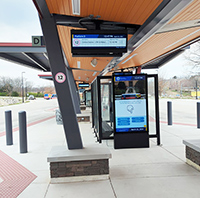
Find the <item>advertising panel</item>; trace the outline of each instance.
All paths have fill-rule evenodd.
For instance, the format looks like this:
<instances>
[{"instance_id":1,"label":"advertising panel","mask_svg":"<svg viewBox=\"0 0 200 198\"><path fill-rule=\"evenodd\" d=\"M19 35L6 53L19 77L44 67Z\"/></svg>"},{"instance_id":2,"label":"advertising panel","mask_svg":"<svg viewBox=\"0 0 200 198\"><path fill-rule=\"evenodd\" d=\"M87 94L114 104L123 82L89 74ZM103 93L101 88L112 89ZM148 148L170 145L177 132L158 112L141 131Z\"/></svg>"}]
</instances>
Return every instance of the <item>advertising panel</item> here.
<instances>
[{"instance_id":1,"label":"advertising panel","mask_svg":"<svg viewBox=\"0 0 200 198\"><path fill-rule=\"evenodd\" d=\"M117 74L118 75L113 75L113 82L114 90L113 88L114 102L115 125L115 131L116 133L121 132L147 132L148 130L148 122L147 99L147 77L145 74L127 75L123 75L123 72L121 75Z\"/></svg>"}]
</instances>

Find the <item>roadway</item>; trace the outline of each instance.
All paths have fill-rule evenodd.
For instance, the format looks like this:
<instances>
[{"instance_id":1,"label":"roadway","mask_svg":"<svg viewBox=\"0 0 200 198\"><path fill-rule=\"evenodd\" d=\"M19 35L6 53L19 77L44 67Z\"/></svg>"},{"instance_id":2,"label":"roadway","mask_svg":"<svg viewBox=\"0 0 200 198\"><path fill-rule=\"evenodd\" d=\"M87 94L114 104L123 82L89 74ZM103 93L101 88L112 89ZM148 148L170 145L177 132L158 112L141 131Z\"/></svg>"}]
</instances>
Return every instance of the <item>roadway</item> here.
<instances>
[{"instance_id":1,"label":"roadway","mask_svg":"<svg viewBox=\"0 0 200 198\"><path fill-rule=\"evenodd\" d=\"M21 104L6 106L0 107L0 132L6 131L5 130L5 111L10 110L12 111L12 121L13 129L19 126L18 121L18 113L21 111L26 111L27 119L27 124L29 124L46 119L55 115L55 109L59 107L58 106L57 99L47 100L46 100L42 98L38 98L35 100L30 100L30 102L25 103Z\"/></svg>"},{"instance_id":2,"label":"roadway","mask_svg":"<svg viewBox=\"0 0 200 198\"><path fill-rule=\"evenodd\" d=\"M18 112L22 111L26 111L27 117L27 124L33 123L41 120L46 119L55 115L55 109L58 108L58 104L56 99L50 100L44 100L43 98L39 98L35 100L31 100L30 102L16 105L12 105L8 106L0 107L0 132L6 131L5 130L5 111L7 110L11 110L12 112L12 119L13 129L17 127L18 127ZM174 124L178 123L182 124L193 125L195 126L197 123L197 110L196 108L198 100L180 99L175 99L171 100L167 99L160 99L159 103L160 113L160 121L163 122L167 122L167 101L172 101L173 121ZM150 111L150 116L155 119L155 115L153 111L154 107L154 102L151 98L149 101Z\"/></svg>"},{"instance_id":3,"label":"roadway","mask_svg":"<svg viewBox=\"0 0 200 198\"><path fill-rule=\"evenodd\" d=\"M162 121L166 121L167 123L167 101L171 101L172 103L172 119L173 123L178 123L192 125L197 125L197 102L200 102L200 100L184 99L172 99L174 100L166 99L160 99L159 103L160 107L160 120Z\"/></svg>"}]
</instances>

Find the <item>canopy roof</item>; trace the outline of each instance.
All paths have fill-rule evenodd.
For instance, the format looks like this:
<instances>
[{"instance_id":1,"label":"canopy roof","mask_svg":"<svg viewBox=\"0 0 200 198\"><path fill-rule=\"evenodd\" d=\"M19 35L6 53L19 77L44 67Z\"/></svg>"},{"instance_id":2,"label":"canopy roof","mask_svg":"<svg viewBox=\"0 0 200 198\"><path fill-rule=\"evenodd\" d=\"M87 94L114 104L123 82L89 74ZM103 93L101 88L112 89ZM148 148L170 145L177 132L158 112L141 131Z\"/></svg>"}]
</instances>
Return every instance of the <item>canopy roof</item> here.
<instances>
[{"instance_id":1,"label":"canopy roof","mask_svg":"<svg viewBox=\"0 0 200 198\"><path fill-rule=\"evenodd\" d=\"M45 46L38 47L34 47L33 48L32 43L0 43L0 58L5 60L20 64L26 66L30 68L37 69L43 71L50 71L50 68Z\"/></svg>"},{"instance_id":2,"label":"canopy roof","mask_svg":"<svg viewBox=\"0 0 200 198\"><path fill-rule=\"evenodd\" d=\"M152 68L157 68L182 52L186 46L198 41L200 38L200 0L123 0L82 0L78 1L70 0L46 0L49 11L55 18L60 39L63 50L68 63L68 67L72 68L75 80L91 83L97 75L108 75L114 71L124 69L131 69L140 66L145 69ZM71 37L70 33L71 29L94 29L97 21L99 21L100 29L110 29L114 30L123 29L128 29L128 52L121 57L72 57L71 50ZM50 71L46 54L45 48L42 46L43 52L32 55L40 62L41 67L36 63L26 64L34 68ZM45 16L44 10L37 0L33 0L40 16L41 17ZM22 56L26 55L26 61L30 62L30 53L26 51ZM74 12L73 5L79 5L81 8ZM91 61L96 58L97 63L95 67L92 66ZM7 57L1 51L0 57L9 58ZM21 54L15 56L20 59ZM91 15L95 17L87 19ZM10 56L15 54L6 54ZM39 1L46 2L44 0Z\"/></svg>"}]
</instances>

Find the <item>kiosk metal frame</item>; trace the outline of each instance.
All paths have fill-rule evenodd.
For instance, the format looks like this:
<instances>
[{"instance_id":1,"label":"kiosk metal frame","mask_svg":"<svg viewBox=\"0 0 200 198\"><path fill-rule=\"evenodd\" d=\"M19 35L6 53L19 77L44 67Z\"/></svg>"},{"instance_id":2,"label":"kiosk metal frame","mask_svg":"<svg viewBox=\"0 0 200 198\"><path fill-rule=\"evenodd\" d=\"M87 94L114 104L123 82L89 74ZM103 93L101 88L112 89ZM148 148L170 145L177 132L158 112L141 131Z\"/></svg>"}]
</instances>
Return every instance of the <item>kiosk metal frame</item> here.
<instances>
[{"instance_id":1,"label":"kiosk metal frame","mask_svg":"<svg viewBox=\"0 0 200 198\"><path fill-rule=\"evenodd\" d=\"M108 138L103 137L102 130L101 105L101 92L100 88L101 84L101 79L107 79L112 80L111 76L98 76L93 82L91 85L91 89L92 107L92 127L94 130L95 136L97 137L97 141L100 143L102 143L102 139L103 140L113 139L113 137L106 137ZM150 78L154 78L154 83L155 103L155 121L156 127L155 129L156 133L154 134L149 134L149 138L156 138L157 142L157 146L161 144L160 137L160 129L159 110L159 106L158 87L158 76L157 74L153 74L151 75L147 75L147 79ZM112 90L110 90L110 91L112 95ZM111 109L113 108L111 105Z\"/></svg>"}]
</instances>

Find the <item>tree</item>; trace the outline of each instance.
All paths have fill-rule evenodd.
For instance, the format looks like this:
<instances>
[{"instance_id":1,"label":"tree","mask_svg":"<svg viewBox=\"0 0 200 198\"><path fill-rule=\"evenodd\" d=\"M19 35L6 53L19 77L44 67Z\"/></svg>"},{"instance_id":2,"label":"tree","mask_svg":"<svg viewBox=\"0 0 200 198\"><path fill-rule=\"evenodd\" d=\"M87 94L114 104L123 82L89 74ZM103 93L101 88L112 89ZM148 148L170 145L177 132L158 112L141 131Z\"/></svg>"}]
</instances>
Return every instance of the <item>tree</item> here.
<instances>
[{"instance_id":1,"label":"tree","mask_svg":"<svg viewBox=\"0 0 200 198\"><path fill-rule=\"evenodd\" d=\"M190 49L185 51L184 56L186 60L186 65L191 66L193 70L194 73L196 69L200 74L199 70L200 72L200 42L196 42L196 43L190 46Z\"/></svg>"},{"instance_id":2,"label":"tree","mask_svg":"<svg viewBox=\"0 0 200 198\"><path fill-rule=\"evenodd\" d=\"M0 85L2 92L6 92L9 96L11 96L13 89L13 80L11 78L7 77L1 77L0 80Z\"/></svg>"},{"instance_id":3,"label":"tree","mask_svg":"<svg viewBox=\"0 0 200 198\"><path fill-rule=\"evenodd\" d=\"M45 87L45 88L44 92L47 93L51 94L55 94L55 88L52 86L49 86Z\"/></svg>"},{"instance_id":4,"label":"tree","mask_svg":"<svg viewBox=\"0 0 200 198\"><path fill-rule=\"evenodd\" d=\"M21 96L22 86L22 79L19 77L10 79L12 78L9 77L1 76L0 79L0 92L4 92L11 96L12 94L13 96L12 92L15 92L14 95L18 95L15 93L17 92L19 96L20 94ZM28 81L25 81L23 86L25 90L25 92L30 91L32 91L33 85L33 83Z\"/></svg>"},{"instance_id":5,"label":"tree","mask_svg":"<svg viewBox=\"0 0 200 198\"><path fill-rule=\"evenodd\" d=\"M19 93L21 93L21 91L22 81L20 77L16 78L13 79L13 83L14 87L13 85L13 91L15 91Z\"/></svg>"},{"instance_id":6,"label":"tree","mask_svg":"<svg viewBox=\"0 0 200 198\"><path fill-rule=\"evenodd\" d=\"M158 87L159 95L161 96L167 92L165 91L169 89L169 82L167 79L166 81L165 74L163 71L159 71L158 76Z\"/></svg>"}]
</instances>

